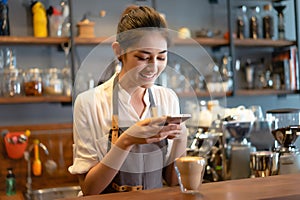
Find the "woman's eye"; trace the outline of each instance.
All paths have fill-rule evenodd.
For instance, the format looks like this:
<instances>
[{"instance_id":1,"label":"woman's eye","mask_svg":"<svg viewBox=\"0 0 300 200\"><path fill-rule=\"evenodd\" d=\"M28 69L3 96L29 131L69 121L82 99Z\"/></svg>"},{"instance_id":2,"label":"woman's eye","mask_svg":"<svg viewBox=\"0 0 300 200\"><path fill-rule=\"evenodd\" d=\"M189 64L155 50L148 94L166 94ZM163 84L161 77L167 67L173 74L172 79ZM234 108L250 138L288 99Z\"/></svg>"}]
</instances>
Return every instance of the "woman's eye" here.
<instances>
[{"instance_id":1,"label":"woman's eye","mask_svg":"<svg viewBox=\"0 0 300 200\"><path fill-rule=\"evenodd\" d=\"M158 57L157 59L161 61L165 61L165 57Z\"/></svg>"},{"instance_id":2,"label":"woman's eye","mask_svg":"<svg viewBox=\"0 0 300 200\"><path fill-rule=\"evenodd\" d=\"M144 61L150 59L147 57L135 56L138 60Z\"/></svg>"}]
</instances>

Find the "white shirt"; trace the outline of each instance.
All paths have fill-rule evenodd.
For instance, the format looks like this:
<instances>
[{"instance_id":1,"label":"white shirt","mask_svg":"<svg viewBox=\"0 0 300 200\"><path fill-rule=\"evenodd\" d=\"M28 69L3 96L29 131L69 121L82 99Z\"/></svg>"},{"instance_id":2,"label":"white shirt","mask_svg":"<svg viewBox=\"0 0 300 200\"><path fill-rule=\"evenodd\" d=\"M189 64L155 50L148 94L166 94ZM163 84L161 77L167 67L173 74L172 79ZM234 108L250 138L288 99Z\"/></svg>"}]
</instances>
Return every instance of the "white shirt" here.
<instances>
[{"instance_id":1,"label":"white shirt","mask_svg":"<svg viewBox=\"0 0 300 200\"><path fill-rule=\"evenodd\" d=\"M97 164L104 157L107 152L108 142L108 135L111 128L112 120L112 92L114 76L111 79L99 86L79 94L75 100L73 113L74 117L73 126L73 135L74 139L73 150L73 165L69 167L69 172L73 174L82 174L88 172L90 168ZM131 96L121 87L119 87L119 116L119 127L128 127L140 120L151 117L149 97L148 91L144 96L144 100L146 104L146 108L140 119L138 115L130 103ZM179 114L180 110L178 98L174 91L170 89L155 85L151 87L151 89L158 112L158 116L170 114ZM168 140L168 152L169 151L171 150L172 140ZM167 156L171 153L167 152Z\"/></svg>"}]
</instances>

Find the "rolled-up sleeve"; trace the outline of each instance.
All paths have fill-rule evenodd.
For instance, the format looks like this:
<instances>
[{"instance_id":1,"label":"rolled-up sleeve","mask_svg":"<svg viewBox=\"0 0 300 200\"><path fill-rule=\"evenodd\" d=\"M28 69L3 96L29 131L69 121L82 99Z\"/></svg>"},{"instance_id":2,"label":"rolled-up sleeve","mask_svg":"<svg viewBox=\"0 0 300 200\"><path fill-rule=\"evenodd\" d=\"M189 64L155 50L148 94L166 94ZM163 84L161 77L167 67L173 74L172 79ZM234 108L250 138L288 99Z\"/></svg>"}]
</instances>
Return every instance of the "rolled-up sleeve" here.
<instances>
[{"instance_id":1,"label":"rolled-up sleeve","mask_svg":"<svg viewBox=\"0 0 300 200\"><path fill-rule=\"evenodd\" d=\"M88 106L85 105L83 100L86 96L79 95L75 100L73 113L74 117L73 124L73 138L74 142L73 147L73 165L69 167L69 172L72 174L81 174L85 173L92 167L99 162L99 156L97 151L97 147L95 145L95 139L93 135L93 131L89 124L87 112L88 112Z\"/></svg>"}]
</instances>

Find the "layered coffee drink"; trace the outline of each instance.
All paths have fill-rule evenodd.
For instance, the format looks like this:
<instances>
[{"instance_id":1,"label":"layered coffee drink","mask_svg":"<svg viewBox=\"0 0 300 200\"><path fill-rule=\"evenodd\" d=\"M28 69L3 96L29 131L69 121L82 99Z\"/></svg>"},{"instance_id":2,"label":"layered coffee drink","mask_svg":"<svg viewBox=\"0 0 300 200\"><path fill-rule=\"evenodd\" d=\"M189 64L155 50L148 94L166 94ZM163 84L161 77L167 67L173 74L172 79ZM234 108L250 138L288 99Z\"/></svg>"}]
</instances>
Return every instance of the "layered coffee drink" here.
<instances>
[{"instance_id":1,"label":"layered coffee drink","mask_svg":"<svg viewBox=\"0 0 300 200\"><path fill-rule=\"evenodd\" d=\"M186 157L181 157L176 159L175 163L175 167L180 186L182 192L189 193L198 193L202 182L206 162L204 157L184 156Z\"/></svg>"}]
</instances>

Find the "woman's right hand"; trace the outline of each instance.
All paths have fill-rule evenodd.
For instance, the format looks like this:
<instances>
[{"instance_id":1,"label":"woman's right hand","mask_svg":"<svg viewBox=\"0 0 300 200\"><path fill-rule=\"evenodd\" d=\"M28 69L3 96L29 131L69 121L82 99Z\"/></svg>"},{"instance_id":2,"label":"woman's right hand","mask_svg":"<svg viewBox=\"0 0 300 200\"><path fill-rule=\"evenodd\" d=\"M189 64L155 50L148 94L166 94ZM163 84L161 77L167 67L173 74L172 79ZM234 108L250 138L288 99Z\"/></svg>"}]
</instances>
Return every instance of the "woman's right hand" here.
<instances>
[{"instance_id":1,"label":"woman's right hand","mask_svg":"<svg viewBox=\"0 0 300 200\"><path fill-rule=\"evenodd\" d=\"M158 142L168 137L169 138L174 138L181 134L182 130L181 125L179 124L174 124L162 125L164 124L166 120L166 116L162 116L164 117L148 118L146 119L138 122L126 130L120 137L121 140L126 139L127 143L127 145L140 144L144 144Z\"/></svg>"}]
</instances>

